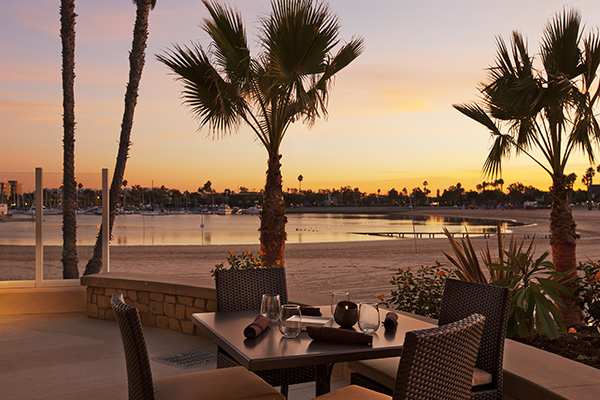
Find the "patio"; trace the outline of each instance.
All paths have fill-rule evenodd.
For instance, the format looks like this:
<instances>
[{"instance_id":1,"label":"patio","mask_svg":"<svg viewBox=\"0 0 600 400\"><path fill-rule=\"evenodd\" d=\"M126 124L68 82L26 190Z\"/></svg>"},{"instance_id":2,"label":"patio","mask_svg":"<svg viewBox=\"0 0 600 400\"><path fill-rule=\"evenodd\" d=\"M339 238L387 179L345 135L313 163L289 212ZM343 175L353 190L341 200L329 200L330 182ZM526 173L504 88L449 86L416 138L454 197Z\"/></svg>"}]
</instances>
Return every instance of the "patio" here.
<instances>
[{"instance_id":1,"label":"patio","mask_svg":"<svg viewBox=\"0 0 600 400\"><path fill-rule=\"evenodd\" d=\"M91 398L127 398L125 359L118 328L115 321L87 317L90 311L90 299L82 287L69 288L5 289L0 292L0 386L6 399L67 399L84 397ZM505 350L504 369L504 398L509 400L518 399L596 399L600 384L600 371L577 362L507 339ZM191 367L169 364L159 358L192 351L199 352L201 357L212 357L216 352L216 347L207 337L181 333L182 325L162 327L143 326L154 376L158 377L216 368L216 362L212 361ZM166 305L169 291L186 294L194 284L187 279L185 284L157 279L149 281L147 276L130 276L126 280L120 273L112 276L91 278L108 290L117 287L134 290L142 286L147 290L163 290ZM290 386L290 399L310 399L314 397L314 383ZM348 369L334 370L332 378L332 390L347 385ZM322 304L316 296L292 291L291 300L297 302L301 300L311 304ZM196 294L215 291L213 287L196 287Z\"/></svg>"},{"instance_id":2,"label":"patio","mask_svg":"<svg viewBox=\"0 0 600 400\"><path fill-rule=\"evenodd\" d=\"M3 398L12 399L127 399L127 383L124 353L116 322L90 318L84 313L5 315L0 316L0 352L2 359L0 374L0 383ZM152 327L143 327L154 377L158 377L216 368L216 347L208 338ZM191 368L157 360L162 357L175 355L195 350L213 357L210 361ZM290 399L297 400L313 399L314 395L314 383L290 386ZM332 378L332 390L349 384L340 376L335 374Z\"/></svg>"}]
</instances>

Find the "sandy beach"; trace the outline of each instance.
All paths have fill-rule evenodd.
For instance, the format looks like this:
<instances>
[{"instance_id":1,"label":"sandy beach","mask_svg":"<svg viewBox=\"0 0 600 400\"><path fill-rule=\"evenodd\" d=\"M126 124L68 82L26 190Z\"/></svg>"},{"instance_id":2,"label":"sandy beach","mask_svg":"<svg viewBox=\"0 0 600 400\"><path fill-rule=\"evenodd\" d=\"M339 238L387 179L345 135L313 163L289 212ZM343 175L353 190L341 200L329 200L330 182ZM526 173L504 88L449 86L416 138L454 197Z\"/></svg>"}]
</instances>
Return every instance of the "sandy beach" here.
<instances>
[{"instance_id":1,"label":"sandy beach","mask_svg":"<svg viewBox=\"0 0 600 400\"><path fill-rule=\"evenodd\" d=\"M436 260L447 264L443 251L450 252L450 247L446 237L416 239L411 237L402 239L394 238L371 241L324 243L290 244L286 245L286 263L288 286L294 289L327 294L334 290L348 290L355 300L372 300L380 293L390 294L389 279L399 267L415 267L434 264ZM111 246L111 271L209 277L215 264L224 262L229 249L238 253L246 250L259 251L258 242L255 246L241 245L179 246ZM536 254L551 250L547 236L550 210L472 210L424 208L416 210L415 214L494 219L507 219L521 222L525 224L511 228L520 238L527 234L536 234ZM573 213L577 224L577 230L581 237L577 244L577 259L582 262L589 258L596 261L600 259L600 210L574 209ZM2 279L34 279L34 249L30 246L0 246L0 267ZM62 277L61 246L46 246L44 250L46 279L56 279ZM92 251L91 245L79 248L80 268L81 274ZM474 247L479 250L485 243L485 238L473 238ZM494 236L488 240L492 249L496 249L496 241Z\"/></svg>"}]
</instances>

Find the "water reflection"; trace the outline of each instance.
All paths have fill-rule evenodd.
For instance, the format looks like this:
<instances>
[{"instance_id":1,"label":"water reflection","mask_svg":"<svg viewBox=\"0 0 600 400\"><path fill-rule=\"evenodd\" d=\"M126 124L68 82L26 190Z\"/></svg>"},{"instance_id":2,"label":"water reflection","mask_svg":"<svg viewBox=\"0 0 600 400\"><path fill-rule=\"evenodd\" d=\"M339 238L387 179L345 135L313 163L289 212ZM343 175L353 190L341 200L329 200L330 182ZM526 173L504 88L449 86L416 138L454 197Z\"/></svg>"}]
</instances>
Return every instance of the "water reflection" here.
<instances>
[{"instance_id":1,"label":"water reflection","mask_svg":"<svg viewBox=\"0 0 600 400\"><path fill-rule=\"evenodd\" d=\"M382 235L404 233L410 236L414 228L417 233L442 233L442 227L446 227L452 233L463 233L467 227L471 234L494 233L498 220L434 216L415 216L414 222L409 215L393 214L289 214L287 223L288 243L328 242L370 240L381 240ZM259 218L255 215L192 215L149 216L135 215L117 215L114 227L112 244L120 246L135 245L199 245L222 244L256 244L259 239ZM35 243L34 221L1 222L0 237L0 244L9 245L30 245ZM78 245L94 245L101 220L101 216L91 215L78 215ZM44 241L46 245L62 245L62 216L58 215L44 216ZM500 221L505 228L515 225L510 221Z\"/></svg>"}]
</instances>

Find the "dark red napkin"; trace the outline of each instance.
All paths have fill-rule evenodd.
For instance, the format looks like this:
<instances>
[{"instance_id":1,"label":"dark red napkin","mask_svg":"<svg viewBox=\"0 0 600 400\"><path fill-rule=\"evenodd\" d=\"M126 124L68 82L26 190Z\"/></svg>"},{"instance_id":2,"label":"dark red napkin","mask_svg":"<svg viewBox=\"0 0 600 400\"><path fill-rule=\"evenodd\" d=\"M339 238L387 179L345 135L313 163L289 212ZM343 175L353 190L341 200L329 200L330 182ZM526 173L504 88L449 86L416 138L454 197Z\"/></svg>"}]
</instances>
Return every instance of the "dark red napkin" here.
<instances>
[{"instance_id":1,"label":"dark red napkin","mask_svg":"<svg viewBox=\"0 0 600 400\"><path fill-rule=\"evenodd\" d=\"M301 306L300 309L303 316L315 316L319 317L323 315L322 314L319 308L315 307L307 306Z\"/></svg>"},{"instance_id":2,"label":"dark red napkin","mask_svg":"<svg viewBox=\"0 0 600 400\"><path fill-rule=\"evenodd\" d=\"M393 312L388 312L385 317L383 324L386 331L395 331L397 327L398 323L398 314L397 314Z\"/></svg>"},{"instance_id":3,"label":"dark red napkin","mask_svg":"<svg viewBox=\"0 0 600 400\"><path fill-rule=\"evenodd\" d=\"M261 315L256 317L254 321L245 328L243 333L246 338L254 338L261 334L269 325L270 322L270 318Z\"/></svg>"},{"instance_id":4,"label":"dark red napkin","mask_svg":"<svg viewBox=\"0 0 600 400\"><path fill-rule=\"evenodd\" d=\"M366 334L350 330L336 328L326 327L307 326L307 334L314 340L351 344L367 344L371 345L373 339L371 335Z\"/></svg>"}]
</instances>

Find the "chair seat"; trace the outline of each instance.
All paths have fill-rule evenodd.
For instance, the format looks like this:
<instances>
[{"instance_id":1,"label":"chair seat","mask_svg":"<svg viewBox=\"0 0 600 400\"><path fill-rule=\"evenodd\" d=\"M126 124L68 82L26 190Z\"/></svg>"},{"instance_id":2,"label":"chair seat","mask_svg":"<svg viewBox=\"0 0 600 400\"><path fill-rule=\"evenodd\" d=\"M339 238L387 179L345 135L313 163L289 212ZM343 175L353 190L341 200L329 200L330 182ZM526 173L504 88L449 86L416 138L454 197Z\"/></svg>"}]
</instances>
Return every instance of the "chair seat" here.
<instances>
[{"instance_id":1,"label":"chair seat","mask_svg":"<svg viewBox=\"0 0 600 400\"><path fill-rule=\"evenodd\" d=\"M376 359L360 361L355 361L348 363L348 367L355 372L373 380L393 390L394 389L400 357L392 357L388 358ZM476 367L473 374L472 385L474 387L488 384L492 382L492 375Z\"/></svg>"},{"instance_id":2,"label":"chair seat","mask_svg":"<svg viewBox=\"0 0 600 400\"><path fill-rule=\"evenodd\" d=\"M153 379L155 399L160 400L172 399L181 400L191 399L232 400L242 399L263 400L285 400L284 396L275 389L267 384L259 377L242 367L234 367L223 369L197 372Z\"/></svg>"},{"instance_id":3,"label":"chair seat","mask_svg":"<svg viewBox=\"0 0 600 400\"><path fill-rule=\"evenodd\" d=\"M313 400L359 400L391 400L391 397L359 386L354 385L350 385L318 397Z\"/></svg>"}]
</instances>

